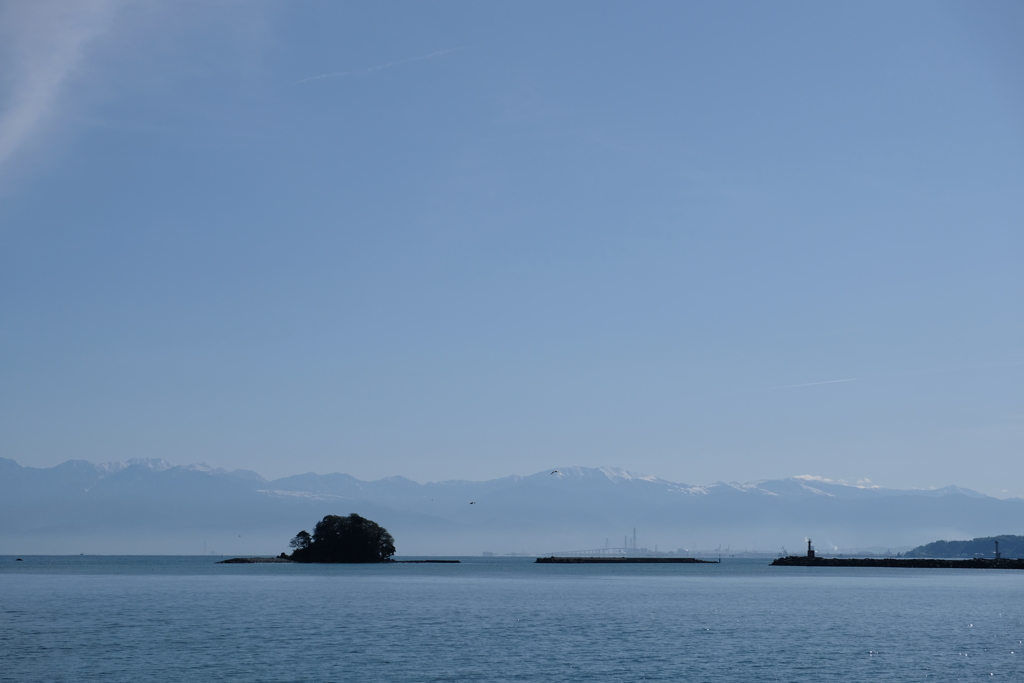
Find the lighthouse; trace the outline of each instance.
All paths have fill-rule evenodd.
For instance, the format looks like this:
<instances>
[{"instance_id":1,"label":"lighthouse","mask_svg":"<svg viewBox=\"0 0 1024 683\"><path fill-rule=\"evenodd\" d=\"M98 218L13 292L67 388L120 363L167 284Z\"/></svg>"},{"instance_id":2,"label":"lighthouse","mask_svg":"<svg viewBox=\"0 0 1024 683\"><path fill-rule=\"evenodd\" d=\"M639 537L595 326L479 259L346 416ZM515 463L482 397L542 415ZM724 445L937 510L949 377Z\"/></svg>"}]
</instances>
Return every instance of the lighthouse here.
<instances>
[{"instance_id":1,"label":"lighthouse","mask_svg":"<svg viewBox=\"0 0 1024 683\"><path fill-rule=\"evenodd\" d=\"M811 539L808 539L808 544L807 557L810 558L815 558L815 552L812 546Z\"/></svg>"}]
</instances>

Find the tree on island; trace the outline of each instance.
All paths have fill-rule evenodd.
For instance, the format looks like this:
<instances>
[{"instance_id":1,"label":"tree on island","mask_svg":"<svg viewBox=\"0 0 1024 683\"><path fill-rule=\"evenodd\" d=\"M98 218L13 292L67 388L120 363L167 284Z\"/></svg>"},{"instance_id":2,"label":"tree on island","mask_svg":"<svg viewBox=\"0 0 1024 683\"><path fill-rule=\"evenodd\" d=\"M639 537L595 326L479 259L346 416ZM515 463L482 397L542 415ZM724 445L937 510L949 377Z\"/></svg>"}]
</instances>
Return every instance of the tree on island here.
<instances>
[{"instance_id":1,"label":"tree on island","mask_svg":"<svg viewBox=\"0 0 1024 683\"><path fill-rule=\"evenodd\" d=\"M316 524L312 535L305 531L299 532L291 541L289 545L294 549L290 557L293 561L313 563L359 563L388 562L395 553L394 539L385 529L372 521L353 513L346 517L331 515L326 516Z\"/></svg>"},{"instance_id":2,"label":"tree on island","mask_svg":"<svg viewBox=\"0 0 1024 683\"><path fill-rule=\"evenodd\" d=\"M308 548L312 540L310 535L306 530L301 531L290 541L289 546L295 550L300 550Z\"/></svg>"}]
</instances>

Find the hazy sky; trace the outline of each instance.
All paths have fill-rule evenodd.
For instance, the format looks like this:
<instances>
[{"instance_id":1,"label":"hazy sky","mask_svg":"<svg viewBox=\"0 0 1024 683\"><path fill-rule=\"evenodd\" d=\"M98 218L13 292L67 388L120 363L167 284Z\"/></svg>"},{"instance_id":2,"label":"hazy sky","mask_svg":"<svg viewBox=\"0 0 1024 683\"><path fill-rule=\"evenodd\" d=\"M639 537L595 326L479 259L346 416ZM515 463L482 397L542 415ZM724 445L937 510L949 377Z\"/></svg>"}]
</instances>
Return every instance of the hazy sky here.
<instances>
[{"instance_id":1,"label":"hazy sky","mask_svg":"<svg viewBox=\"0 0 1024 683\"><path fill-rule=\"evenodd\" d=\"M809 474L894 487L963 485L996 495L1024 495L1024 40L1024 3L726 3L120 2L5 2L0 17L0 455L28 465L150 457L256 470L267 476L340 470L365 479L400 474L416 479L487 478L568 465L617 466L692 484Z\"/></svg>"}]
</instances>

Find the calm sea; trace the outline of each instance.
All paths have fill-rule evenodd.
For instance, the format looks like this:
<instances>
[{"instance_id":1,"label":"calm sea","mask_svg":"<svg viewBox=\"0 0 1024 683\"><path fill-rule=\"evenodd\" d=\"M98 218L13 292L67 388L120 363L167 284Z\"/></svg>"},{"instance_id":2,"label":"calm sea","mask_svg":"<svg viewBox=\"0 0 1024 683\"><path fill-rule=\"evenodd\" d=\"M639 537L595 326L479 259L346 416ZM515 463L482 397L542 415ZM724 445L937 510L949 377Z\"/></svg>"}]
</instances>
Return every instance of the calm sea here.
<instances>
[{"instance_id":1,"label":"calm sea","mask_svg":"<svg viewBox=\"0 0 1024 683\"><path fill-rule=\"evenodd\" d=\"M0 681L886 681L1024 680L1024 571L819 568L771 568L765 560L724 560L721 565L537 565L526 559L466 558L458 565L216 565L211 557L25 557L23 562L0 556Z\"/></svg>"}]
</instances>

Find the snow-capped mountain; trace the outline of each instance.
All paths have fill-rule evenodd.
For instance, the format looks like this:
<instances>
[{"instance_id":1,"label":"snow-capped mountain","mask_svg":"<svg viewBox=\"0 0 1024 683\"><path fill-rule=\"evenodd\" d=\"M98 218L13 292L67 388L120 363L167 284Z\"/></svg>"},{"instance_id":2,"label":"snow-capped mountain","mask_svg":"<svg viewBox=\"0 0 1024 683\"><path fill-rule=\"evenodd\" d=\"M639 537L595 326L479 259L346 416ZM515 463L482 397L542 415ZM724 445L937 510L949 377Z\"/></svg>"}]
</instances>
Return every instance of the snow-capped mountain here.
<instances>
[{"instance_id":1,"label":"snow-capped mountain","mask_svg":"<svg viewBox=\"0 0 1024 683\"><path fill-rule=\"evenodd\" d=\"M724 547L773 551L785 544L794 549L809 535L823 549L873 546L910 547L934 540L1024 532L1024 499L1001 500L953 486L935 490L898 490L842 484L808 476L743 483L684 484L613 468L558 467L528 476L512 476L481 482L456 480L421 484L400 476L365 482L345 474L303 474L269 481L248 470L228 471L203 465L173 466L160 459L97 464L75 459L51 468L23 467L10 459L0 459L0 552L202 553L281 552L294 532L311 528L322 515L357 512L381 523L395 535L400 554L476 554L482 551L544 552L617 546L636 528L640 545L665 550Z\"/></svg>"}]
</instances>

